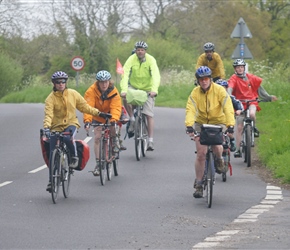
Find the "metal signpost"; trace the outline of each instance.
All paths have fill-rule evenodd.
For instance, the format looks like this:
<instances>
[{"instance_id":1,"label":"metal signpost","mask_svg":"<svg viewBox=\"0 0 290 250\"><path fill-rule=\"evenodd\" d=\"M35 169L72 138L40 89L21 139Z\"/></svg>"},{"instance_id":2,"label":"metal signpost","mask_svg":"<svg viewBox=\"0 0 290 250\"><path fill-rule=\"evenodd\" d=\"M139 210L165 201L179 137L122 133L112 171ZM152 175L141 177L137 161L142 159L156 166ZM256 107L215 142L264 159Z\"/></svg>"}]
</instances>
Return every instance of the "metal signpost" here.
<instances>
[{"instance_id":1,"label":"metal signpost","mask_svg":"<svg viewBox=\"0 0 290 250\"><path fill-rule=\"evenodd\" d=\"M250 51L244 42L244 38L252 38L252 35L245 22L243 19L244 18L240 18L231 35L231 38L240 38L240 42L235 49L233 54L232 55L232 59L239 59L237 58L246 59L253 59L253 57Z\"/></svg>"},{"instance_id":2,"label":"metal signpost","mask_svg":"<svg viewBox=\"0 0 290 250\"><path fill-rule=\"evenodd\" d=\"M85 64L85 62L83 58L79 56L74 56L76 57L73 57L71 61L71 65L72 69L76 71L77 72L76 77L76 85L78 88L79 75L79 71L80 71L84 68Z\"/></svg>"}]
</instances>

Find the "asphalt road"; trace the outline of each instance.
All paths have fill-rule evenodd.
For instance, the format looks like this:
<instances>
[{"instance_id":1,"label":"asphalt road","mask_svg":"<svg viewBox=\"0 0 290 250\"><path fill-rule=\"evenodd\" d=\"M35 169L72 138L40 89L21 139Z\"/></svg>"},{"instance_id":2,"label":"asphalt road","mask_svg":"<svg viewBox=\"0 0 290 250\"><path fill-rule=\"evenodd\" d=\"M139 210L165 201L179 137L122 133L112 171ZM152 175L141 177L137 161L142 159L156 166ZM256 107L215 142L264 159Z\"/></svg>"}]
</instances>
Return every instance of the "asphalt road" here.
<instances>
[{"instance_id":1,"label":"asphalt road","mask_svg":"<svg viewBox=\"0 0 290 250\"><path fill-rule=\"evenodd\" d=\"M39 140L39 130L42 126L43 112L43 104L0 104L0 249L197 249L201 248L222 249L289 249L290 241L286 235L289 230L289 191L280 189L263 182L250 168L246 168L242 160L232 158L233 175L228 177L225 184L218 175L214 190L213 204L211 209L206 207L205 199L196 199L192 198L194 174L193 166L195 155L194 144L185 133L184 124L184 109L156 108L155 141L155 150L149 153L137 163L135 156L133 139L125 139L124 144L129 148L122 152L119 167L120 175L107 182L105 186L101 186L99 178L88 172L94 168L93 144L92 139L88 142L91 148L91 157L85 169L80 172L76 172L72 179L70 196L66 199L60 194L57 204L53 204L49 193L45 191L48 179L48 171L42 158ZM77 136L78 139L86 139L85 131L81 128ZM80 113L79 120L83 120Z\"/></svg>"}]
</instances>

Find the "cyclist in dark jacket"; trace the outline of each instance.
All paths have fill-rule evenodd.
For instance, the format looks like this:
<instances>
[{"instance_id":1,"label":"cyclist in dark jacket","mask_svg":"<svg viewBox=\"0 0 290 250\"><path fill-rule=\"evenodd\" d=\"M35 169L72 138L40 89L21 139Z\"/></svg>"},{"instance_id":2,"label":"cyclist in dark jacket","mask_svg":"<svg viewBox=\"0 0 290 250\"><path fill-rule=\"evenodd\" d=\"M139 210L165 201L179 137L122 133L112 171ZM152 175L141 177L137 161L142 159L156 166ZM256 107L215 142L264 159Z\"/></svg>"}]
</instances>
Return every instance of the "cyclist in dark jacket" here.
<instances>
[{"instance_id":1,"label":"cyclist in dark jacket","mask_svg":"<svg viewBox=\"0 0 290 250\"><path fill-rule=\"evenodd\" d=\"M243 106L241 102L234 97L236 96L230 95L234 110L236 115L240 115L243 110L244 110ZM229 134L230 140L230 148L231 152L234 152L236 149L236 145L234 136L231 134ZM216 81L216 83L222 86L226 89L228 88L228 84L226 80L220 79Z\"/></svg>"}]
</instances>

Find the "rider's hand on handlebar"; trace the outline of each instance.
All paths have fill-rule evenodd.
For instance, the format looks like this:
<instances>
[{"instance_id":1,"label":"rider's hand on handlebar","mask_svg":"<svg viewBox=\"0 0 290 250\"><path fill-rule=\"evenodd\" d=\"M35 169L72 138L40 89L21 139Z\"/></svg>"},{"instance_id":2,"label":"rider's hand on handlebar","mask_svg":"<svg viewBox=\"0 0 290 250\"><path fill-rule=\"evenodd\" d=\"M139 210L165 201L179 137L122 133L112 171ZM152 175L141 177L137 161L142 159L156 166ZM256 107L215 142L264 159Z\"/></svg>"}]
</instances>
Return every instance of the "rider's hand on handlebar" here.
<instances>
[{"instance_id":1,"label":"rider's hand on handlebar","mask_svg":"<svg viewBox=\"0 0 290 250\"><path fill-rule=\"evenodd\" d=\"M192 128L194 127L189 126L187 127L186 128L186 134L194 134L192 133L196 134L196 131Z\"/></svg>"},{"instance_id":2,"label":"rider's hand on handlebar","mask_svg":"<svg viewBox=\"0 0 290 250\"><path fill-rule=\"evenodd\" d=\"M234 126L229 126L226 131L227 133L232 134L234 133Z\"/></svg>"},{"instance_id":3,"label":"rider's hand on handlebar","mask_svg":"<svg viewBox=\"0 0 290 250\"><path fill-rule=\"evenodd\" d=\"M99 112L99 117L106 119L106 118L110 118L113 116L111 114L107 113Z\"/></svg>"},{"instance_id":4,"label":"rider's hand on handlebar","mask_svg":"<svg viewBox=\"0 0 290 250\"><path fill-rule=\"evenodd\" d=\"M90 123L88 122L87 121L84 125L84 128L88 131L90 127Z\"/></svg>"},{"instance_id":5,"label":"rider's hand on handlebar","mask_svg":"<svg viewBox=\"0 0 290 250\"><path fill-rule=\"evenodd\" d=\"M50 137L50 129L48 128L44 128L43 131L44 135L48 138Z\"/></svg>"},{"instance_id":6,"label":"rider's hand on handlebar","mask_svg":"<svg viewBox=\"0 0 290 250\"><path fill-rule=\"evenodd\" d=\"M151 97L152 97L152 98L157 96L157 93L152 91L147 94Z\"/></svg>"}]
</instances>

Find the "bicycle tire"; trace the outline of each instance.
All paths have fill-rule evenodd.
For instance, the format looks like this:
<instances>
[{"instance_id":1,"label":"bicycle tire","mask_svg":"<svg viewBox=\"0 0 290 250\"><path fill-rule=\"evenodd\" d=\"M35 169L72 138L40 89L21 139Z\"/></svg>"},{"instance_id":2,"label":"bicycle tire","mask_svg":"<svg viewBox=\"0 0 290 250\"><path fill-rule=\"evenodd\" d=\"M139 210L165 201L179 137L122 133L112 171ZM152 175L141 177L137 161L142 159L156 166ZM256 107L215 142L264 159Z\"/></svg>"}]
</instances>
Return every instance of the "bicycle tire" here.
<instances>
[{"instance_id":1,"label":"bicycle tire","mask_svg":"<svg viewBox=\"0 0 290 250\"><path fill-rule=\"evenodd\" d=\"M140 136L142 132L141 130L140 132L141 128L140 117L138 116L136 116L135 121L135 152L137 161L140 161L141 157L141 149Z\"/></svg>"},{"instance_id":2,"label":"bicycle tire","mask_svg":"<svg viewBox=\"0 0 290 250\"><path fill-rule=\"evenodd\" d=\"M147 120L146 115L142 114L142 126L141 124L142 130L141 128L142 133L141 140L142 138L141 143L141 149L143 157L147 156L146 155L148 139L148 131Z\"/></svg>"},{"instance_id":3,"label":"bicycle tire","mask_svg":"<svg viewBox=\"0 0 290 250\"><path fill-rule=\"evenodd\" d=\"M214 166L214 162L213 155L210 151L209 156L207 162L207 176L206 180L207 182L206 188L207 198L207 204L208 208L211 208L212 204L213 194L213 182L214 182L213 178L214 170L213 172Z\"/></svg>"},{"instance_id":4,"label":"bicycle tire","mask_svg":"<svg viewBox=\"0 0 290 250\"><path fill-rule=\"evenodd\" d=\"M70 186L71 176L73 170L69 168L68 163L68 155L65 153L64 152L61 166L61 178L62 182L63 194L65 198L68 198L70 190Z\"/></svg>"},{"instance_id":5,"label":"bicycle tire","mask_svg":"<svg viewBox=\"0 0 290 250\"><path fill-rule=\"evenodd\" d=\"M106 149L107 153L106 151L106 156L108 156L109 161L106 161L107 178L109 182L112 178L112 176L113 168L111 159L112 157L112 149L113 151L112 146L111 139L112 138L108 139L106 143L107 143Z\"/></svg>"},{"instance_id":6,"label":"bicycle tire","mask_svg":"<svg viewBox=\"0 0 290 250\"><path fill-rule=\"evenodd\" d=\"M246 156L247 167L250 167L251 165L251 131L252 133L251 128L251 126L249 125L247 125L245 133L246 139L246 154L247 158Z\"/></svg>"},{"instance_id":7,"label":"bicycle tire","mask_svg":"<svg viewBox=\"0 0 290 250\"><path fill-rule=\"evenodd\" d=\"M100 141L99 152L99 158L100 176L100 180L102 185L105 185L106 179L106 167L105 152L106 142L102 137Z\"/></svg>"},{"instance_id":8,"label":"bicycle tire","mask_svg":"<svg viewBox=\"0 0 290 250\"><path fill-rule=\"evenodd\" d=\"M227 178L227 174L229 161L229 154L230 154L227 148L226 150L223 154L224 162L225 170L226 171L222 173L222 181L225 182L226 182Z\"/></svg>"},{"instance_id":9,"label":"bicycle tire","mask_svg":"<svg viewBox=\"0 0 290 250\"><path fill-rule=\"evenodd\" d=\"M114 176L118 176L119 174L118 160L116 159L114 159L113 162Z\"/></svg>"},{"instance_id":10,"label":"bicycle tire","mask_svg":"<svg viewBox=\"0 0 290 250\"><path fill-rule=\"evenodd\" d=\"M57 149L54 149L52 155L50 163L50 174L51 190L51 194L53 203L56 204L57 198L58 198L59 188L61 181L61 170L60 161L60 157L59 153Z\"/></svg>"},{"instance_id":11,"label":"bicycle tire","mask_svg":"<svg viewBox=\"0 0 290 250\"><path fill-rule=\"evenodd\" d=\"M243 132L243 146L242 150L245 164L247 161L247 151L246 136L246 126L248 125L245 125Z\"/></svg>"}]
</instances>

